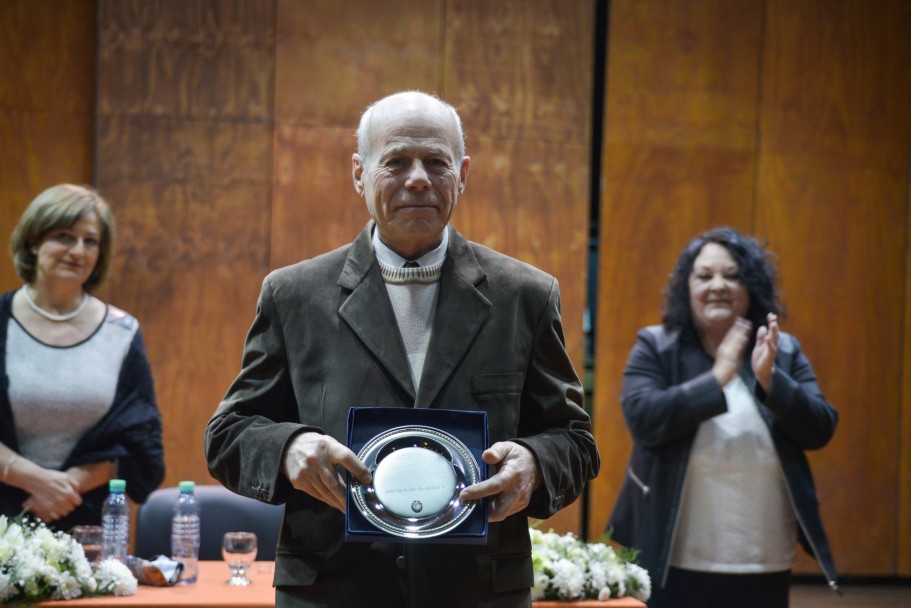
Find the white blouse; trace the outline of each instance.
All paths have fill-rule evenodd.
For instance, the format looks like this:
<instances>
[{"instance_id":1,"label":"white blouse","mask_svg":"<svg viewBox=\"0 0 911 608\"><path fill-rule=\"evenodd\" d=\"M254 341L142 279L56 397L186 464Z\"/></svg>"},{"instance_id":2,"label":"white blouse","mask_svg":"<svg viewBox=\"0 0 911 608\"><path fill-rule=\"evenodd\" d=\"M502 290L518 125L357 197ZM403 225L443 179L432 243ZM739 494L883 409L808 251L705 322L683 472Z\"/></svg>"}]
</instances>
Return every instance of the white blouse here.
<instances>
[{"instance_id":1,"label":"white blouse","mask_svg":"<svg viewBox=\"0 0 911 608\"><path fill-rule=\"evenodd\" d=\"M737 375L723 388L729 411L701 423L691 451L671 554L671 565L685 569L721 573L757 573L783 571L792 568L796 556L797 532L796 521L777 454L768 429L759 412L753 396L742 379Z\"/></svg>"}]
</instances>

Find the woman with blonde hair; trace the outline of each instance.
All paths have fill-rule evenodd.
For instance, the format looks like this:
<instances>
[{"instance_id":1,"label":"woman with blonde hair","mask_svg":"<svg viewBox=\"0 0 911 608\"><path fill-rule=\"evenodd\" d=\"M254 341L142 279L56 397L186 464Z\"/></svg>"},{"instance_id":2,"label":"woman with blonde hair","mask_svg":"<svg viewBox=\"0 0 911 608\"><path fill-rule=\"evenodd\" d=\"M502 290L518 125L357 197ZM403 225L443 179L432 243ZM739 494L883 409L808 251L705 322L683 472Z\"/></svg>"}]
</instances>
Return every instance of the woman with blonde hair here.
<instances>
[{"instance_id":1,"label":"woman with blonde hair","mask_svg":"<svg viewBox=\"0 0 911 608\"><path fill-rule=\"evenodd\" d=\"M92 295L108 273L113 246L114 222L106 201L91 188L63 183L45 190L27 207L13 232L10 247L17 273L24 283L20 289L0 295L0 514L15 515L25 510L62 531L78 524L98 524L109 479L126 479L128 495L139 503L164 480L161 418L155 400L152 376L138 322L134 317Z\"/></svg>"}]
</instances>

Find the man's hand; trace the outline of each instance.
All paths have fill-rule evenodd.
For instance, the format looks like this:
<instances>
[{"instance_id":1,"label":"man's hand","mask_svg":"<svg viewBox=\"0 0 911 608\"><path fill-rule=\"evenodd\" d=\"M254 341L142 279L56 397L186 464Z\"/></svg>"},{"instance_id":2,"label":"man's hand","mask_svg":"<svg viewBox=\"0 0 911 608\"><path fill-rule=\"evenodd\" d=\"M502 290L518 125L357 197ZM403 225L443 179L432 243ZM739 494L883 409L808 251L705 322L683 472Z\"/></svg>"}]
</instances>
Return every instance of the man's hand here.
<instances>
[{"instance_id":1,"label":"man's hand","mask_svg":"<svg viewBox=\"0 0 911 608\"><path fill-rule=\"evenodd\" d=\"M461 502L476 501L485 497L492 497L489 503L488 519L492 522L502 521L511 515L521 511L528 506L533 492L540 483L540 474L534 457L531 451L519 444L509 441L495 443L482 454L483 461L489 465L499 465L496 473L486 480L465 488L460 495Z\"/></svg>"},{"instance_id":2,"label":"man's hand","mask_svg":"<svg viewBox=\"0 0 911 608\"><path fill-rule=\"evenodd\" d=\"M369 484L371 480L370 472L352 451L330 436L312 432L305 432L295 437L286 451L283 464L283 472L289 480L294 488L305 492L345 513L345 484L336 467L340 466L349 472L362 483Z\"/></svg>"}]
</instances>

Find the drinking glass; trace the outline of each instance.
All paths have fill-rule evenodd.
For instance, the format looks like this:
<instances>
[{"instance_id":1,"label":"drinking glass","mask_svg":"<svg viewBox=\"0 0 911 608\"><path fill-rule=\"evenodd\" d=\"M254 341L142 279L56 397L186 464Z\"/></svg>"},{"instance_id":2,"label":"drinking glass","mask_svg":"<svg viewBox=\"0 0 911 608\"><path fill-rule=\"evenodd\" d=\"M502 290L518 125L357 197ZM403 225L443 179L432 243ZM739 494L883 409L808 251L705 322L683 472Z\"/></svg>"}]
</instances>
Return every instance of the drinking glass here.
<instances>
[{"instance_id":1,"label":"drinking glass","mask_svg":"<svg viewBox=\"0 0 911 608\"><path fill-rule=\"evenodd\" d=\"M103 539L101 526L93 525L83 525L73 528L72 533L73 538L82 546L86 557L90 563L96 563L101 559Z\"/></svg>"},{"instance_id":2,"label":"drinking glass","mask_svg":"<svg viewBox=\"0 0 911 608\"><path fill-rule=\"evenodd\" d=\"M223 537L222 556L227 563L231 571L231 577L226 583L232 586L246 586L252 582L246 576L248 570L254 561L257 553L257 538L255 533L238 531L239 532L226 532Z\"/></svg>"}]
</instances>

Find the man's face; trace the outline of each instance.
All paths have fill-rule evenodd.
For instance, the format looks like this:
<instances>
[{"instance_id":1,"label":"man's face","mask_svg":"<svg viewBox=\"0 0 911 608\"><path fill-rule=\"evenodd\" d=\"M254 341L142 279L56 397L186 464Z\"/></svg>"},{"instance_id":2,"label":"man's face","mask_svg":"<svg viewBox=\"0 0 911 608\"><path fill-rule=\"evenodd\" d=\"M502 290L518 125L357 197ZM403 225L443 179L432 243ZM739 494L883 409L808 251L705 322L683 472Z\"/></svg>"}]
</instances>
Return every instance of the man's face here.
<instances>
[{"instance_id":1,"label":"man's face","mask_svg":"<svg viewBox=\"0 0 911 608\"><path fill-rule=\"evenodd\" d=\"M368 130L369 158L363 158L358 154L353 155L353 174L355 189L365 200L383 243L407 259L416 259L439 244L466 182L470 158L456 158L456 132L451 115L442 106L430 101L395 103L391 101L375 106Z\"/></svg>"}]
</instances>

